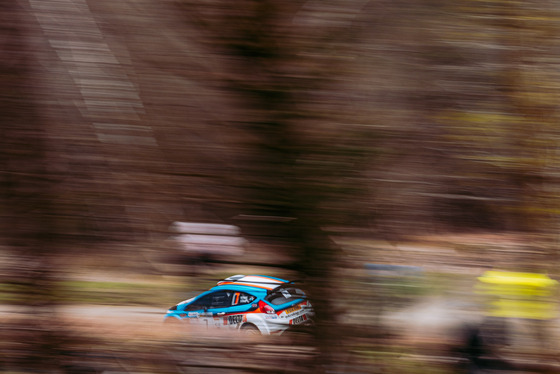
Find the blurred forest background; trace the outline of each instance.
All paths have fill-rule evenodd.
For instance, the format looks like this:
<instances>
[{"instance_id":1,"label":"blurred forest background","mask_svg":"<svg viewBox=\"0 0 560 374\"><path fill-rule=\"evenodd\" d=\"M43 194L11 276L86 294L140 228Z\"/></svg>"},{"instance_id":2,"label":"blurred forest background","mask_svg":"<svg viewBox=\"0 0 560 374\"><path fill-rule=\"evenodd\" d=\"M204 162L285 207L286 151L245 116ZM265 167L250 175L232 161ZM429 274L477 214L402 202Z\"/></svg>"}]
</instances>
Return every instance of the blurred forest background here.
<instances>
[{"instance_id":1,"label":"blurred forest background","mask_svg":"<svg viewBox=\"0 0 560 374\"><path fill-rule=\"evenodd\" d=\"M155 306L161 310L155 321L187 291L204 290L220 277L251 270L306 280L318 313L318 329L311 337L289 337L274 344L301 347L280 358L265 350L252 365L214 367L210 372L349 372L342 365L357 365L352 372L447 372L444 366L428 367L397 359L370 308L371 329L340 324L345 309L382 303L379 296L391 298L357 276L367 262L429 266L436 285L449 284L462 267L465 281L493 263L557 274L560 171L560 69L560 7L553 1L455 0L237 0L20 0L0 2L0 71L0 184L2 324L6 327L1 370L12 373L133 372L137 373L208 372L201 366L183 364L194 351L211 361L229 349L247 357L256 347L194 337L186 341L164 335L137 336L102 334L94 321L75 329L61 310L70 305ZM193 275L185 254L171 244L169 226L176 221L238 225L247 243L244 256L219 258ZM404 244L438 249L408 256ZM276 359L296 364L267 367ZM401 340L398 358L406 353ZM116 320L112 314L99 320Z\"/></svg>"}]
</instances>

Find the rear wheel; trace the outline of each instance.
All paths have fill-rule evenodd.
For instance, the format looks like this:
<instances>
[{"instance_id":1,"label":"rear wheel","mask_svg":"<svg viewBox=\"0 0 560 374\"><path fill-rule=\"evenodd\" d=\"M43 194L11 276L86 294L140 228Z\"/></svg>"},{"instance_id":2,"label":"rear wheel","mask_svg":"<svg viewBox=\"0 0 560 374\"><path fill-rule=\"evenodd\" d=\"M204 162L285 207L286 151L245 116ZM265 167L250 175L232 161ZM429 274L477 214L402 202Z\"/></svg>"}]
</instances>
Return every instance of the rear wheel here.
<instances>
[{"instance_id":1,"label":"rear wheel","mask_svg":"<svg viewBox=\"0 0 560 374\"><path fill-rule=\"evenodd\" d=\"M251 324L246 324L242 326L241 326L240 330L242 334L246 335L247 336L258 336L262 335L258 328L255 325Z\"/></svg>"}]
</instances>

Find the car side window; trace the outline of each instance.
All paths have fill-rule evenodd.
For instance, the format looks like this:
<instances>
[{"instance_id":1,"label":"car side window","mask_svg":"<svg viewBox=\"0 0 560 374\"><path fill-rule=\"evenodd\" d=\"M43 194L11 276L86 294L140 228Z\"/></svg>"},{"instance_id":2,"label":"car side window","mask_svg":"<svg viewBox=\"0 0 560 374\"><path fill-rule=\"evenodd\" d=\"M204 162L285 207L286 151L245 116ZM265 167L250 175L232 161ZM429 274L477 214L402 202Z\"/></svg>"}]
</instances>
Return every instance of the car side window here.
<instances>
[{"instance_id":1,"label":"car side window","mask_svg":"<svg viewBox=\"0 0 560 374\"><path fill-rule=\"evenodd\" d=\"M235 292L232 300L232 304L233 306L238 305L243 305L252 303L256 298L255 296L242 292Z\"/></svg>"},{"instance_id":2,"label":"car side window","mask_svg":"<svg viewBox=\"0 0 560 374\"><path fill-rule=\"evenodd\" d=\"M209 295L207 295L211 297L209 308L221 308L228 307L231 305L231 301L233 292L229 291L219 291L221 292L216 292Z\"/></svg>"},{"instance_id":3,"label":"car side window","mask_svg":"<svg viewBox=\"0 0 560 374\"><path fill-rule=\"evenodd\" d=\"M187 311L191 311L204 309L221 308L227 307L231 305L231 301L233 292L229 291L219 291L206 295L196 300L189 305L185 310Z\"/></svg>"}]
</instances>

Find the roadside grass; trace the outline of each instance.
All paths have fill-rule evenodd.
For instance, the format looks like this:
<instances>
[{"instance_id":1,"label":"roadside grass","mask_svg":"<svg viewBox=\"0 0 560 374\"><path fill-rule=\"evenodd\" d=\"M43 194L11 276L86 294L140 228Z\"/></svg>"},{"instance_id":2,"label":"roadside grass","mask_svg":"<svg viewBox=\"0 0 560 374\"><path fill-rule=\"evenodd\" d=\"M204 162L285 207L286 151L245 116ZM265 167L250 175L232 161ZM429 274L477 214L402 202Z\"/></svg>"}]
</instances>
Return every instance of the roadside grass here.
<instances>
[{"instance_id":1,"label":"roadside grass","mask_svg":"<svg viewBox=\"0 0 560 374\"><path fill-rule=\"evenodd\" d=\"M150 283L98 281L65 281L60 283L56 293L56 297L60 303L73 303L115 305L171 305L177 302L176 297L181 294L188 291L188 286L183 283L154 284Z\"/></svg>"},{"instance_id":2,"label":"roadside grass","mask_svg":"<svg viewBox=\"0 0 560 374\"><path fill-rule=\"evenodd\" d=\"M120 276L115 281L111 279L114 274L107 275L107 280L103 279L104 275L98 276L92 279L53 280L48 283L48 289L41 289L39 285L33 282L6 282L0 283L0 303L9 304L26 304L33 303L32 298L49 300L59 304L96 304L122 306L133 305L168 307L215 286L217 281L231 276L236 271L220 271L212 274L201 274L189 276L141 277L128 271L128 277ZM281 277L287 275L282 273L277 275Z\"/></svg>"},{"instance_id":3,"label":"roadside grass","mask_svg":"<svg viewBox=\"0 0 560 374\"><path fill-rule=\"evenodd\" d=\"M52 282L50 292L43 290L37 290L35 285L22 283L0 283L0 303L9 304L29 303L28 298L37 298L44 297L60 304L82 304L125 305L170 306L189 296L195 289L184 280L176 279L167 282L149 283L131 282L72 280Z\"/></svg>"}]
</instances>

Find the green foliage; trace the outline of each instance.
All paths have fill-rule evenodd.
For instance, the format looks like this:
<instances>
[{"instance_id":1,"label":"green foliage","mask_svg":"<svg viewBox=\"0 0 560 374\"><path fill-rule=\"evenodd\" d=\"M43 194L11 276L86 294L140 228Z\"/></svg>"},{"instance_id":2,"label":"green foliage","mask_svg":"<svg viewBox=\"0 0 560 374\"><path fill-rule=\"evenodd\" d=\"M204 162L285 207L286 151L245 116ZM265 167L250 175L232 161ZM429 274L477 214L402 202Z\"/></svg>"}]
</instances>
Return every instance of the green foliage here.
<instances>
[{"instance_id":1,"label":"green foliage","mask_svg":"<svg viewBox=\"0 0 560 374\"><path fill-rule=\"evenodd\" d=\"M96 281L63 281L52 283L53 301L58 304L81 304L126 305L151 305L165 308L174 304L182 297L186 297L190 290L183 282L167 283L152 283ZM24 303L32 305L35 301L29 299L31 285L7 283L1 283L0 288L0 299L3 303L14 304Z\"/></svg>"}]
</instances>

